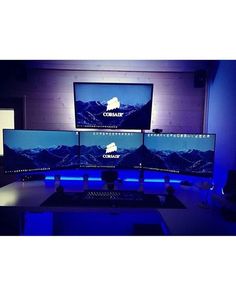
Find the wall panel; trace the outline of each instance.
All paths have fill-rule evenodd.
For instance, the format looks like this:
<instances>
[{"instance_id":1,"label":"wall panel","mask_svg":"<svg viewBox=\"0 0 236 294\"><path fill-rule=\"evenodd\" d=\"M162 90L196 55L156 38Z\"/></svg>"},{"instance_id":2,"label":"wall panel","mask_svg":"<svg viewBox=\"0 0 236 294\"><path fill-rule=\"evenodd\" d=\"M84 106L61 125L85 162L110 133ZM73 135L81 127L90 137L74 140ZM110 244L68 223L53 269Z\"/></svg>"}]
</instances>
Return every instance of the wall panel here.
<instances>
[{"instance_id":1,"label":"wall panel","mask_svg":"<svg viewBox=\"0 0 236 294\"><path fill-rule=\"evenodd\" d=\"M130 71L82 70L78 71L74 70L40 69L28 69L27 79L25 82L17 81L9 81L9 83L4 85L4 95L8 97L13 96L26 96L26 127L30 129L66 129L70 130L75 129L74 125L75 121L74 115L73 82L116 82L139 83L154 83L152 118L152 123L151 128L160 128L167 132L202 132L203 128L205 88L194 88L194 72L182 72L142 72Z\"/></svg>"}]
</instances>

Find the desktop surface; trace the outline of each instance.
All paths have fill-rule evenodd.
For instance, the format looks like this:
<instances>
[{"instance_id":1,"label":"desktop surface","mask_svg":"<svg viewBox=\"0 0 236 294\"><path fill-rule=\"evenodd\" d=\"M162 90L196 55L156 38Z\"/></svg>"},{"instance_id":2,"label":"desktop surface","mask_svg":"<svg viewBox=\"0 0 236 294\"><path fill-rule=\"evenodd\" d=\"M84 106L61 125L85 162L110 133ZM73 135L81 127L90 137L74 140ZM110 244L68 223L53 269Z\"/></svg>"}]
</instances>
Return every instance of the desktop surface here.
<instances>
[{"instance_id":1,"label":"desktop surface","mask_svg":"<svg viewBox=\"0 0 236 294\"><path fill-rule=\"evenodd\" d=\"M175 209L179 208L182 209L186 207L174 196L169 196L165 194L160 195L152 194L146 194L142 192L135 191L129 190L116 190L112 191L106 190L88 190L88 191L73 193L75 192L56 192L51 195L46 201L41 204L41 206L46 207L105 207L144 208L168 208Z\"/></svg>"},{"instance_id":2,"label":"desktop surface","mask_svg":"<svg viewBox=\"0 0 236 294\"><path fill-rule=\"evenodd\" d=\"M201 202L201 197L206 195L206 191L199 190L196 186L190 187L181 187L181 185L173 183L175 191L174 196L183 203L186 209L178 209L150 207L135 208L125 207L93 207L83 206L51 207L41 206L51 195L55 193L56 188L54 182L34 181L30 182L15 182L0 188L0 209L9 212L7 218L15 211L34 212L49 212L60 219L61 214L68 214L68 218L72 217L73 213L81 215L81 222L85 217L87 221L97 220L102 215L104 216L102 225L106 225L105 216L109 217L112 215L117 216L117 223L125 218L132 218L134 223L140 216L140 224L142 219L148 219L150 215L149 224L154 222L155 215L157 219L162 219L168 228L171 235L236 235L236 223L227 221L221 216L219 208L214 202L207 208L202 207ZM163 194L165 191L164 183L144 183L144 190L146 194L159 195ZM82 181L71 183L63 183L66 192L71 193L80 193L84 191ZM103 190L103 183L100 181L89 182L89 190ZM138 190L139 186L138 183L124 183L123 190ZM90 231L87 230L82 233L89 235L95 233L92 226ZM127 226L124 222L124 228Z\"/></svg>"},{"instance_id":3,"label":"desktop surface","mask_svg":"<svg viewBox=\"0 0 236 294\"><path fill-rule=\"evenodd\" d=\"M144 191L138 191L139 186L138 183L127 183L123 185L122 189L111 191L105 189L100 181L91 183L89 189L85 191L82 183L62 183L64 192L60 193L56 192L56 187L54 182L50 183L45 181L38 181L24 182L18 181L1 188L0 189L0 206L21 207L64 207L83 207L88 206L103 207L120 207L155 208L186 208L176 197L168 198L165 194L165 190L164 185L156 185L151 189L148 184Z\"/></svg>"}]
</instances>

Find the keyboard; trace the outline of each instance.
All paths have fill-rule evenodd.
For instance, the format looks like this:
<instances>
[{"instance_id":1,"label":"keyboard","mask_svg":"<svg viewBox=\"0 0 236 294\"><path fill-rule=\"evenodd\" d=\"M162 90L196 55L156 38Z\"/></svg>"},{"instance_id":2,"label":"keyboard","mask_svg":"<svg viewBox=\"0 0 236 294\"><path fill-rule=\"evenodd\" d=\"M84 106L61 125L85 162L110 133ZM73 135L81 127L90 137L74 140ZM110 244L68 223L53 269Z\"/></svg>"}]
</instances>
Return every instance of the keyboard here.
<instances>
[{"instance_id":1,"label":"keyboard","mask_svg":"<svg viewBox=\"0 0 236 294\"><path fill-rule=\"evenodd\" d=\"M142 192L132 191L87 191L85 194L84 199L89 200L139 200L137 199L142 200L143 198L143 194Z\"/></svg>"}]
</instances>

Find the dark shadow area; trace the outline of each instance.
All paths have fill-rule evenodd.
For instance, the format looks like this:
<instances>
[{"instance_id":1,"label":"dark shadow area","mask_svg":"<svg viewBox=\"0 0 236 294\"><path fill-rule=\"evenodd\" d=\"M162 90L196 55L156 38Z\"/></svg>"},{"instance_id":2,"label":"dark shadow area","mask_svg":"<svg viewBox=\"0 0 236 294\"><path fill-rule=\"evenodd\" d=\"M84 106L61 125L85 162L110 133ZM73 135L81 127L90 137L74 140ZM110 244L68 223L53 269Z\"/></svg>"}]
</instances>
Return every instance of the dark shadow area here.
<instances>
[{"instance_id":1,"label":"dark shadow area","mask_svg":"<svg viewBox=\"0 0 236 294\"><path fill-rule=\"evenodd\" d=\"M208 75L208 83L210 84L214 83L214 82L216 75L219 65L220 61L218 60L211 60L210 62L209 60Z\"/></svg>"},{"instance_id":2,"label":"dark shadow area","mask_svg":"<svg viewBox=\"0 0 236 294\"><path fill-rule=\"evenodd\" d=\"M0 165L0 187L2 187L11 183L15 182L17 177L15 176L17 175L11 175L7 174L9 175L4 174L3 166Z\"/></svg>"},{"instance_id":3,"label":"dark shadow area","mask_svg":"<svg viewBox=\"0 0 236 294\"><path fill-rule=\"evenodd\" d=\"M0 236L16 236L20 235L21 229L21 213L19 209L15 207L0 207Z\"/></svg>"}]
</instances>

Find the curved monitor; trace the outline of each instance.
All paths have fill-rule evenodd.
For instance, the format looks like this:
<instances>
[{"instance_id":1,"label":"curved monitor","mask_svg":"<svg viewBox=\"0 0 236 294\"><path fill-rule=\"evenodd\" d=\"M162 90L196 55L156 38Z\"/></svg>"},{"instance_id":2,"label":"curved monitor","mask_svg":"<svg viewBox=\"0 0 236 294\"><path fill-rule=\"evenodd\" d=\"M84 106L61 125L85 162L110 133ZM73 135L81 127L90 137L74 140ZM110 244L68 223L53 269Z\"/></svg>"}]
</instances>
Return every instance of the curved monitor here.
<instances>
[{"instance_id":1,"label":"curved monitor","mask_svg":"<svg viewBox=\"0 0 236 294\"><path fill-rule=\"evenodd\" d=\"M214 169L215 134L162 134L146 133L144 137L143 168L153 170L177 173L193 175L204 177L212 177Z\"/></svg>"},{"instance_id":2,"label":"curved monitor","mask_svg":"<svg viewBox=\"0 0 236 294\"><path fill-rule=\"evenodd\" d=\"M27 130L12 130L3 130L4 152L4 169L5 173L20 173L36 171L42 171L71 168L79 167L79 133L74 131L49 131Z\"/></svg>"},{"instance_id":3,"label":"curved monitor","mask_svg":"<svg viewBox=\"0 0 236 294\"><path fill-rule=\"evenodd\" d=\"M152 106L153 84L138 84L116 83L74 83L74 92L75 112L76 128L92 128L99 129L97 128L110 129L139 129L137 130L145 129L150 129Z\"/></svg>"},{"instance_id":4,"label":"curved monitor","mask_svg":"<svg viewBox=\"0 0 236 294\"><path fill-rule=\"evenodd\" d=\"M142 154L143 136L141 133L127 132L80 132L80 163L81 167L98 168L138 168L142 167Z\"/></svg>"}]
</instances>

